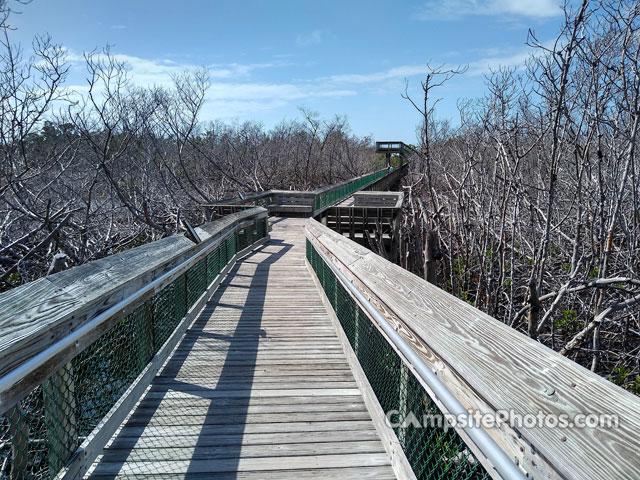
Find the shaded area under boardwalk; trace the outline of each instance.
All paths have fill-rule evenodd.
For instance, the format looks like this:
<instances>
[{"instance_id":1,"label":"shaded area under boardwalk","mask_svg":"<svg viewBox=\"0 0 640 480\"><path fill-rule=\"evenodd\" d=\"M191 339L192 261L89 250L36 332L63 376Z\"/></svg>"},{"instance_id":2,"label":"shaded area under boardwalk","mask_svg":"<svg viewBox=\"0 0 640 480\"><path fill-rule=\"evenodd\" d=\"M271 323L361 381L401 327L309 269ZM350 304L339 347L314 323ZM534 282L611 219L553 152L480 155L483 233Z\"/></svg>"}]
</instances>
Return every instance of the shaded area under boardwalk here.
<instances>
[{"instance_id":1,"label":"shaded area under boardwalk","mask_svg":"<svg viewBox=\"0 0 640 480\"><path fill-rule=\"evenodd\" d=\"M121 429L108 445L101 460L91 472L94 478L289 478L395 478L390 463L354 379L332 323L305 263L304 219L283 219L274 223L271 241L236 265L210 301Z\"/></svg>"}]
</instances>

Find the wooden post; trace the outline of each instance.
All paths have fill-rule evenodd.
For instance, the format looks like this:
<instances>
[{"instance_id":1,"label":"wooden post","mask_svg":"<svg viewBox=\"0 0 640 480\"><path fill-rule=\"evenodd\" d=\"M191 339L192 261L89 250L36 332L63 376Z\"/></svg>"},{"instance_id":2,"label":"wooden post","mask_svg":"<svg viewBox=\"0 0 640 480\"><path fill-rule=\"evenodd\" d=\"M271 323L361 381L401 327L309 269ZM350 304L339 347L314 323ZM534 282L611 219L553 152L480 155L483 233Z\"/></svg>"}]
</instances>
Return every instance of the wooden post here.
<instances>
[{"instance_id":1,"label":"wooden post","mask_svg":"<svg viewBox=\"0 0 640 480\"><path fill-rule=\"evenodd\" d=\"M395 214L393 218L390 222L391 230L391 261L394 263L400 264L400 214L401 210L398 210Z\"/></svg>"},{"instance_id":2,"label":"wooden post","mask_svg":"<svg viewBox=\"0 0 640 480\"><path fill-rule=\"evenodd\" d=\"M355 237L355 219L354 221L355 214L355 209L352 205L350 208L349 206L349 217L350 215L349 224L349 239L354 241Z\"/></svg>"}]
</instances>

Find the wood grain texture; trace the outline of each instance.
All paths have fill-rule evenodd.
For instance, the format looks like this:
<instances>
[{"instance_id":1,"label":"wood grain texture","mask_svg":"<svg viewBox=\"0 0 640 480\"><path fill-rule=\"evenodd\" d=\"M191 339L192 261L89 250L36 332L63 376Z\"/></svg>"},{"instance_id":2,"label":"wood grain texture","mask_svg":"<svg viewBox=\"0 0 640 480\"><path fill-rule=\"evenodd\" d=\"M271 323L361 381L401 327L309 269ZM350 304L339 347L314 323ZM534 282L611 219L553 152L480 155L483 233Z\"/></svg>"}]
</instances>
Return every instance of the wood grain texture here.
<instances>
[{"instance_id":1,"label":"wood grain texture","mask_svg":"<svg viewBox=\"0 0 640 480\"><path fill-rule=\"evenodd\" d=\"M217 236L243 220L258 216L266 216L266 209L256 208L234 214L224 219L203 226L209 237L197 246L182 235L172 236L67 270L24 285L0 294L0 375L5 374L13 368L65 336L101 312L130 295L210 244Z\"/></svg>"},{"instance_id":2,"label":"wood grain texture","mask_svg":"<svg viewBox=\"0 0 640 480\"><path fill-rule=\"evenodd\" d=\"M236 265L186 334L136 407L105 449L104 455L91 472L92 477L190 478L395 478L390 460L379 438L325 306L305 265L304 219L284 219L274 223L271 241Z\"/></svg>"},{"instance_id":3,"label":"wood grain texture","mask_svg":"<svg viewBox=\"0 0 640 480\"><path fill-rule=\"evenodd\" d=\"M401 268L362 248L312 220L308 228L318 243L329 252L338 265L390 320L395 321L395 327L436 372L465 406L480 406L491 411L512 409L518 415L543 413L551 416L566 415L572 419L579 414L613 414L619 416L619 427L575 428L522 427L516 434L522 438L505 438L502 445L520 446L526 441L525 464L533 458L552 467L544 476L575 479L596 478L636 478L640 469L640 399L568 359ZM504 431L495 429L488 431L494 438L504 435Z\"/></svg>"}]
</instances>

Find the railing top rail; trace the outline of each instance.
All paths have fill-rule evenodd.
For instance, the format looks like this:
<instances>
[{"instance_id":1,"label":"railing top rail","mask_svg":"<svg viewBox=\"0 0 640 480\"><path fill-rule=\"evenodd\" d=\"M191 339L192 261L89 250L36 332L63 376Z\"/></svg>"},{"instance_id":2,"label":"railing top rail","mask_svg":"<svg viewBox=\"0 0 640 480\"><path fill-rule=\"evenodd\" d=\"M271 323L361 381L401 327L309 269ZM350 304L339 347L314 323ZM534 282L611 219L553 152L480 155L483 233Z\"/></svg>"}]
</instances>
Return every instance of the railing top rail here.
<instances>
[{"instance_id":1,"label":"railing top rail","mask_svg":"<svg viewBox=\"0 0 640 480\"><path fill-rule=\"evenodd\" d=\"M206 207L216 206L221 205L231 205L240 204L252 201L257 200L271 196L273 192L271 189L266 191L260 192L243 195L244 198L235 197L231 198L222 199L214 202L201 204L201 206Z\"/></svg>"},{"instance_id":2,"label":"railing top rail","mask_svg":"<svg viewBox=\"0 0 640 480\"><path fill-rule=\"evenodd\" d=\"M438 378L436 374L430 369L422 359L366 297L337 267L324 252L320 251L318 253L341 282L384 332L397 349L411 365L414 372L420 379L438 398L443 404L448 412L459 417L468 415L466 409ZM523 473L516 465L472 417L469 422L463 428L469 437L486 457L502 478L511 480L526 479Z\"/></svg>"},{"instance_id":3,"label":"railing top rail","mask_svg":"<svg viewBox=\"0 0 640 480\"><path fill-rule=\"evenodd\" d=\"M359 176L335 183L330 185L326 185L317 189L312 192L315 194L320 194L337 189L341 187L349 184L358 180L366 177L370 175L378 173L387 170L384 168L376 170Z\"/></svg>"},{"instance_id":4,"label":"railing top rail","mask_svg":"<svg viewBox=\"0 0 640 480\"><path fill-rule=\"evenodd\" d=\"M323 250L337 267L376 307L465 407L475 412L508 415L500 427L487 429L490 436L511 458L515 458L535 478L633 478L640 469L640 438L637 434L640 428L640 399L612 383L403 269L311 219L307 225L311 241ZM599 422L596 428L579 428L586 417Z\"/></svg>"},{"instance_id":5,"label":"railing top rail","mask_svg":"<svg viewBox=\"0 0 640 480\"><path fill-rule=\"evenodd\" d=\"M267 209L255 207L235 213L196 228L202 242L196 245L181 234L168 237L34 281L0 294L0 376L3 376L38 353L80 327L92 318L155 281L180 265L184 267L189 260L204 254L209 247L244 221L253 218L266 217Z\"/></svg>"}]
</instances>

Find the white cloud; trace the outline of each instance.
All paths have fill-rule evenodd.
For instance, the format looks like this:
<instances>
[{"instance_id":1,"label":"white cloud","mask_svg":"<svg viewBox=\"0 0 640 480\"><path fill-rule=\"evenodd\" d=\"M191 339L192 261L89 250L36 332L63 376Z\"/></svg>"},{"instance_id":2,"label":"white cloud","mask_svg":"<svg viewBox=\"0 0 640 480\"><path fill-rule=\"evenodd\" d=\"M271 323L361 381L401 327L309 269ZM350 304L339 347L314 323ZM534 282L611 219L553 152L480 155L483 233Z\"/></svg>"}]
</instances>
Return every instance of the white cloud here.
<instances>
[{"instance_id":1,"label":"white cloud","mask_svg":"<svg viewBox=\"0 0 640 480\"><path fill-rule=\"evenodd\" d=\"M333 85L318 79L279 83L252 81L252 73L258 70L291 65L286 63L266 63L244 64L231 63L231 64L214 64L206 66L210 74L211 84L206 96L206 101L203 119L226 118L248 115L252 112L273 110L291 103L320 98L340 98L356 95L356 91L346 88L337 88ZM144 87L155 85L170 88L173 84L172 75L196 69L197 65L164 59L148 59L122 54L111 54L112 59L127 64L129 81L134 85ZM88 86L79 82L80 78L73 78L74 84L67 86L66 90L73 99L88 92ZM67 60L81 71L85 61L83 56L67 50ZM106 59L105 54L96 54L99 58Z\"/></svg>"},{"instance_id":2,"label":"white cloud","mask_svg":"<svg viewBox=\"0 0 640 480\"><path fill-rule=\"evenodd\" d=\"M154 85L170 87L173 83L172 75L201 68L201 65L177 62L167 59L145 59L140 57L123 54L112 54L111 57L116 61L126 64L131 82L136 85L144 87ZM211 80L241 78L245 78L254 70L278 67L282 64L267 63L245 64L231 63L233 64L213 64L204 66L208 70ZM83 56L67 50L67 60L75 67L84 67L85 60ZM106 59L106 55L98 52L95 59Z\"/></svg>"},{"instance_id":3,"label":"white cloud","mask_svg":"<svg viewBox=\"0 0 640 480\"><path fill-rule=\"evenodd\" d=\"M403 78L427 73L427 67L424 65L406 65L404 66L394 67L390 69L383 71L366 74L345 74L328 77L328 80L339 83L348 83L359 84L372 83L399 78Z\"/></svg>"},{"instance_id":4,"label":"white cloud","mask_svg":"<svg viewBox=\"0 0 640 480\"><path fill-rule=\"evenodd\" d=\"M296 43L300 46L305 47L307 46L321 44L324 39L324 35L322 31L316 29L309 33L305 34L301 34L297 35L296 39Z\"/></svg>"},{"instance_id":5,"label":"white cloud","mask_svg":"<svg viewBox=\"0 0 640 480\"><path fill-rule=\"evenodd\" d=\"M509 67L522 68L525 64L526 60L530 57L532 53L531 49L525 49L521 51L510 55L500 56L489 56L469 63L468 75L481 75L486 74L501 67Z\"/></svg>"},{"instance_id":6,"label":"white cloud","mask_svg":"<svg viewBox=\"0 0 640 480\"><path fill-rule=\"evenodd\" d=\"M208 98L215 100L255 100L266 99L271 100L275 99L285 101L295 101L310 98L335 97L342 97L355 95L356 91L345 89L337 89L311 83L302 85L284 84L242 83L218 83L214 82L211 86L208 92Z\"/></svg>"},{"instance_id":7,"label":"white cloud","mask_svg":"<svg viewBox=\"0 0 640 480\"><path fill-rule=\"evenodd\" d=\"M479 16L524 17L541 19L559 16L562 12L557 0L443 0L439 1L431 0L414 17L420 20L454 20L466 16Z\"/></svg>"},{"instance_id":8,"label":"white cloud","mask_svg":"<svg viewBox=\"0 0 640 480\"><path fill-rule=\"evenodd\" d=\"M376 91L388 93L390 89L379 86L394 81L416 76L424 77L428 71L427 64L421 65L406 65L394 67L386 70L362 74L344 74L327 77L322 80L334 85L347 84L375 86ZM498 52L504 52L504 49L493 49L485 51L485 56L468 63L468 69L465 75L475 76L485 74L500 67L508 67L523 68L527 59L536 52L527 47L509 54L499 55ZM457 69L459 65L444 64L441 69ZM398 92L397 83L392 86Z\"/></svg>"}]
</instances>

